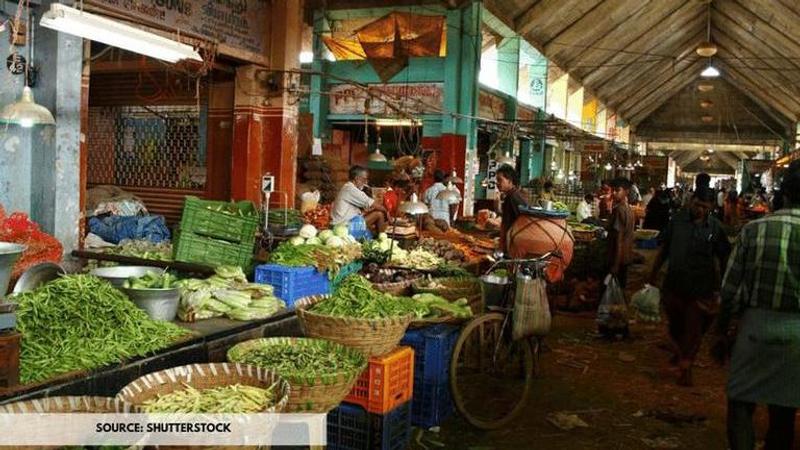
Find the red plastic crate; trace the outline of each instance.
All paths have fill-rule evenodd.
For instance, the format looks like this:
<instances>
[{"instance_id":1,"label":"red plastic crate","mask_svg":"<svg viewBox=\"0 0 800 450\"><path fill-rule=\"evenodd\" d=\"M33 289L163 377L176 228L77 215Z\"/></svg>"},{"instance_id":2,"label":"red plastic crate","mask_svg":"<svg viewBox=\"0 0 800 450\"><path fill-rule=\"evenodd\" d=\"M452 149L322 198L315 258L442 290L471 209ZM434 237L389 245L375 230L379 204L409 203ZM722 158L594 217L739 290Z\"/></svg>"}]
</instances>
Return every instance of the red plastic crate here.
<instances>
[{"instance_id":1,"label":"red plastic crate","mask_svg":"<svg viewBox=\"0 0 800 450\"><path fill-rule=\"evenodd\" d=\"M411 347L399 347L393 351L387 354L370 358L368 367L360 376L351 392L343 401L361 405L370 413L383 414L410 400L413 394L414 372L414 353Z\"/></svg>"}]
</instances>

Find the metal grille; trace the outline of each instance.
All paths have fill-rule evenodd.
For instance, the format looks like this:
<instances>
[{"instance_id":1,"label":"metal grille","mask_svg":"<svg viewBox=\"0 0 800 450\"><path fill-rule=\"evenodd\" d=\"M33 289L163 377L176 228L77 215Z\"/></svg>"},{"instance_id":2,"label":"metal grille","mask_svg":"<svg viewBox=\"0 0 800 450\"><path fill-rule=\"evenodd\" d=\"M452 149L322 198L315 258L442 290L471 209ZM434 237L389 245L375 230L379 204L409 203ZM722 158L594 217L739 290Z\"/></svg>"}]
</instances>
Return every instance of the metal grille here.
<instances>
[{"instance_id":1,"label":"metal grille","mask_svg":"<svg viewBox=\"0 0 800 450\"><path fill-rule=\"evenodd\" d=\"M206 152L204 132L200 119L201 115L198 106L133 106L89 107L88 162L87 179L90 184L110 184L121 186L152 188L203 189L206 182Z\"/></svg>"}]
</instances>

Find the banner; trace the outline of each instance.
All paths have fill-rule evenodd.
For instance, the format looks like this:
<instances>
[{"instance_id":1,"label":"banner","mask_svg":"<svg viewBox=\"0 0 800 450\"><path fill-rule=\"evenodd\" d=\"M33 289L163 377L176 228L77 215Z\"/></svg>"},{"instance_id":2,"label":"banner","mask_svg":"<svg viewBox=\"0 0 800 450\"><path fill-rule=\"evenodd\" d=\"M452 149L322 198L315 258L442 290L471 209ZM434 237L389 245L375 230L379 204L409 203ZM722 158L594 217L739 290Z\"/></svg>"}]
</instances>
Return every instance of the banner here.
<instances>
[{"instance_id":1,"label":"banner","mask_svg":"<svg viewBox=\"0 0 800 450\"><path fill-rule=\"evenodd\" d=\"M225 54L254 62L267 63L268 43L267 25L270 19L270 0L86 0L87 4L115 13L123 17L132 17L154 27L169 32L178 32L196 36L209 41L219 43L219 52Z\"/></svg>"},{"instance_id":2,"label":"banner","mask_svg":"<svg viewBox=\"0 0 800 450\"><path fill-rule=\"evenodd\" d=\"M414 115L423 114L441 114L443 107L443 83L410 83L406 84L380 84L368 85L366 89L350 84L339 84L331 86L329 90L330 103L329 110L330 114L365 114L365 102L369 99L369 115L396 115L398 112L391 108L383 101L374 96L378 96L396 100L394 106L406 113Z\"/></svg>"}]
</instances>

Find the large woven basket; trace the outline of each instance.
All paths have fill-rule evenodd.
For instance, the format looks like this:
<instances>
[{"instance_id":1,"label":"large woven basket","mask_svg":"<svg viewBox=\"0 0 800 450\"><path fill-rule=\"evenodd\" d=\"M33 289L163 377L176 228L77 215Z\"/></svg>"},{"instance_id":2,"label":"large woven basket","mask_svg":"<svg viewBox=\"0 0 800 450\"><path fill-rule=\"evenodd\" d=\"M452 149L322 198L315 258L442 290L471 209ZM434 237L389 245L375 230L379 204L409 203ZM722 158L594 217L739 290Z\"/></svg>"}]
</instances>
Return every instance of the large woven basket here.
<instances>
[{"instance_id":1,"label":"large woven basket","mask_svg":"<svg viewBox=\"0 0 800 450\"><path fill-rule=\"evenodd\" d=\"M373 287L378 291L398 296L408 296L411 292L411 287L412 283L422 277L422 274L418 274L413 278L407 279L403 281L387 283L372 283ZM379 269L382 271L394 272L394 269Z\"/></svg>"},{"instance_id":2,"label":"large woven basket","mask_svg":"<svg viewBox=\"0 0 800 450\"><path fill-rule=\"evenodd\" d=\"M206 389L230 385L239 384L265 388L275 385L276 402L262 411L264 413L279 413L285 409L290 393L290 386L288 382L269 370L249 365L230 363L210 363L180 366L145 375L131 382L118 393L116 398L138 406L151 399L180 390L185 389L184 383L196 389Z\"/></svg>"},{"instance_id":3,"label":"large woven basket","mask_svg":"<svg viewBox=\"0 0 800 450\"><path fill-rule=\"evenodd\" d=\"M311 378L282 373L278 374L287 380L291 386L291 391L285 412L296 413L325 413L337 407L352 389L358 377L367 366L367 360L361 352L337 343L319 339L284 337L274 337L249 340L238 344L228 350L228 360L232 362L240 362L243 356L254 349L267 346L280 345L307 346L313 344L330 345L336 352L346 352L360 359L363 363L359 368L349 371L332 372L320 377ZM264 366L264 368L274 370L274 368Z\"/></svg>"},{"instance_id":4,"label":"large woven basket","mask_svg":"<svg viewBox=\"0 0 800 450\"><path fill-rule=\"evenodd\" d=\"M452 301L462 298L469 298L476 294L480 294L481 290L480 284L477 278L466 276L458 276L454 277L441 277L430 280L426 279L420 279L416 280L412 283L412 287L415 293L430 293L435 294ZM435 282L438 286L429 286L430 282Z\"/></svg>"},{"instance_id":5,"label":"large woven basket","mask_svg":"<svg viewBox=\"0 0 800 450\"><path fill-rule=\"evenodd\" d=\"M414 315L410 314L400 317L381 319L365 319L345 317L336 317L317 314L310 310L313 305L330 297L326 295L311 296L298 300L295 304L297 316L307 337L326 339L359 350L368 357L381 355L387 353L397 347Z\"/></svg>"}]
</instances>

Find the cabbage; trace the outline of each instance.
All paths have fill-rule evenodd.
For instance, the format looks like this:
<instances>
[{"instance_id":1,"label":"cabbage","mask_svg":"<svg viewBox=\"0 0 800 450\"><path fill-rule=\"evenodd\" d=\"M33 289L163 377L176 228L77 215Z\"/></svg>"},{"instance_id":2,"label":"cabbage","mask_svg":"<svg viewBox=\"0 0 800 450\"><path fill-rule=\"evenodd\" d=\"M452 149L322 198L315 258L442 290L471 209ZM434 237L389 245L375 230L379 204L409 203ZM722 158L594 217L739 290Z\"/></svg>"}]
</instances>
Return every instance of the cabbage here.
<instances>
[{"instance_id":1,"label":"cabbage","mask_svg":"<svg viewBox=\"0 0 800 450\"><path fill-rule=\"evenodd\" d=\"M305 239L314 238L317 234L317 230L314 226L310 224L305 224L307 225L303 225L299 231L299 236Z\"/></svg>"},{"instance_id":2,"label":"cabbage","mask_svg":"<svg viewBox=\"0 0 800 450\"><path fill-rule=\"evenodd\" d=\"M305 244L314 245L322 245L323 241L320 237L311 237L313 238L306 239Z\"/></svg>"},{"instance_id":3,"label":"cabbage","mask_svg":"<svg viewBox=\"0 0 800 450\"><path fill-rule=\"evenodd\" d=\"M300 236L296 236L294 237L293 237L289 240L290 244L295 246L304 244L305 242L305 240Z\"/></svg>"},{"instance_id":4,"label":"cabbage","mask_svg":"<svg viewBox=\"0 0 800 450\"><path fill-rule=\"evenodd\" d=\"M342 237L345 243L354 244L358 243L358 242L353 236L349 235Z\"/></svg>"},{"instance_id":5,"label":"cabbage","mask_svg":"<svg viewBox=\"0 0 800 450\"><path fill-rule=\"evenodd\" d=\"M337 236L331 236L325 241L325 245L331 247L341 247L345 245L345 242L341 237Z\"/></svg>"},{"instance_id":6,"label":"cabbage","mask_svg":"<svg viewBox=\"0 0 800 450\"><path fill-rule=\"evenodd\" d=\"M388 234L384 232L383 232L379 234L378 239L380 241L388 241L389 239Z\"/></svg>"},{"instance_id":7,"label":"cabbage","mask_svg":"<svg viewBox=\"0 0 800 450\"><path fill-rule=\"evenodd\" d=\"M318 236L319 239L324 242L330 237L334 235L333 231L329 229L327 229L321 231Z\"/></svg>"},{"instance_id":8,"label":"cabbage","mask_svg":"<svg viewBox=\"0 0 800 450\"><path fill-rule=\"evenodd\" d=\"M349 233L347 225L343 224L339 224L334 227L333 231L334 235L343 238L349 235Z\"/></svg>"}]
</instances>

